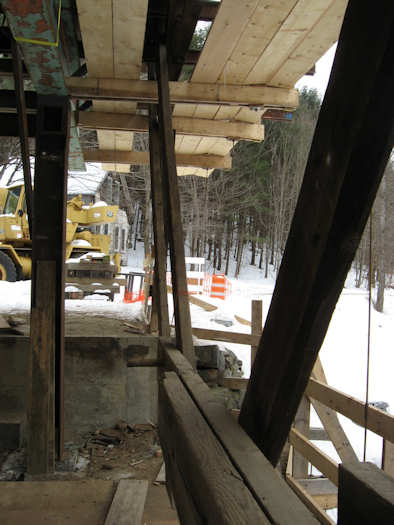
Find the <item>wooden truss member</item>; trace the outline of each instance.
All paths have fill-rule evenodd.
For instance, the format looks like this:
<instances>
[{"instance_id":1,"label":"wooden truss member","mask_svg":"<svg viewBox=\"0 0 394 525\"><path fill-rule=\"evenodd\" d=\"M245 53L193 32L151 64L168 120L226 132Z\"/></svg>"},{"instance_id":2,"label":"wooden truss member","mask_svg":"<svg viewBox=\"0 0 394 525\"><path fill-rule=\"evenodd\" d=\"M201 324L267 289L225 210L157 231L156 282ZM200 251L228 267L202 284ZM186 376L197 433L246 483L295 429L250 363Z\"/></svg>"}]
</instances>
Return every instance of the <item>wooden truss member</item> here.
<instances>
[{"instance_id":1,"label":"wooden truss member","mask_svg":"<svg viewBox=\"0 0 394 525\"><path fill-rule=\"evenodd\" d=\"M182 226L180 201L177 176L169 91L167 53L164 45L160 45L156 67L159 101L158 109L159 131L161 142L161 164L163 171L163 197L166 201L165 208L167 212L167 227L170 249L171 269L174 304L176 342L178 349L182 351L194 368L196 362L193 341L186 275L184 244L184 236Z\"/></svg>"},{"instance_id":2,"label":"wooden truss member","mask_svg":"<svg viewBox=\"0 0 394 525\"><path fill-rule=\"evenodd\" d=\"M28 415L28 470L30 474L41 474L54 471L56 442L60 458L63 448L63 367L64 345L64 278L66 197L70 116L68 96L38 96L38 111L36 145L34 207L35 211L33 234L31 316L29 396ZM58 432L55 437L55 426Z\"/></svg>"},{"instance_id":3,"label":"wooden truss member","mask_svg":"<svg viewBox=\"0 0 394 525\"><path fill-rule=\"evenodd\" d=\"M378 10L371 10L368 0L350 0L344 19L332 72L318 121L301 190L267 320L265 325L240 416L239 422L274 465L278 460L328 327L329 322L360 240L393 144L394 127L394 106L390 103L394 89L392 66L394 58L394 34L393 30L394 4L391 0L380 1Z\"/></svg>"}]
</instances>

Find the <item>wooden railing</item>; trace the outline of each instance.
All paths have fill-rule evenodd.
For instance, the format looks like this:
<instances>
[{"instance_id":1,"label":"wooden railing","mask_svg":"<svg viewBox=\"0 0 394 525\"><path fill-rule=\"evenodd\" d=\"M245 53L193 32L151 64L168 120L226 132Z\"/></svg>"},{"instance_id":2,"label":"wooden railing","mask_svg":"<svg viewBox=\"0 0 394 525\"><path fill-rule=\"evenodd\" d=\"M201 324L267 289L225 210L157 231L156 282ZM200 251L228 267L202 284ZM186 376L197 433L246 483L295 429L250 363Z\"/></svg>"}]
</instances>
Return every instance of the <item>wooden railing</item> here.
<instances>
[{"instance_id":1,"label":"wooden railing","mask_svg":"<svg viewBox=\"0 0 394 525\"><path fill-rule=\"evenodd\" d=\"M320 361L318 361L313 373L324 380L310 379L305 393L307 397L305 410L309 410L309 400L319 413L324 405L326 428L320 429L320 434L314 429L309 429L309 414L306 419L308 423L307 436L297 428L293 427L290 432L289 437L290 448L286 480L291 487L322 524L330 525L334 523L323 510L337 506L337 492L334 486L338 486L338 464L309 440L312 439L328 439L332 441L341 459L346 463L358 463L357 458L349 443L346 443L347 438L336 416L336 411L347 417L357 424L364 427L384 438L382 469L394 477L394 416L370 405L366 408L363 402L326 384ZM293 463L296 454L300 455L320 471L326 477L325 492L315 492L313 486L315 481L321 486L323 480L315 478L298 479L294 476ZM223 386L233 389L243 389L247 387L248 379L244 378L224 378ZM330 486L331 490L327 492Z\"/></svg>"}]
</instances>

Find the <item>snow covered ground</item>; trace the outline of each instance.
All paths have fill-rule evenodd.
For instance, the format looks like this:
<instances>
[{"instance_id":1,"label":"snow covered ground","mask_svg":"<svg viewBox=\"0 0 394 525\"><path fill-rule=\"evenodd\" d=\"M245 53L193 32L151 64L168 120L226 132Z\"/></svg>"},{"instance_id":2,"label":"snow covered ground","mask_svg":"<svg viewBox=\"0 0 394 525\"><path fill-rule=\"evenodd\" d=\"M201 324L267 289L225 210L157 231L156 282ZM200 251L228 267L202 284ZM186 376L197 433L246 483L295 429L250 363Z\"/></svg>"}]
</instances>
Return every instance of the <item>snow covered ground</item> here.
<instances>
[{"instance_id":1,"label":"snow covered ground","mask_svg":"<svg viewBox=\"0 0 394 525\"><path fill-rule=\"evenodd\" d=\"M329 384L361 400L365 400L366 384L368 316L368 294L366 290L354 288L354 280L350 274L335 310L320 355ZM217 306L218 310L207 312L191 304L192 326L249 333L250 328L236 321L234 314L251 320L251 299L259 299L263 300L263 322L267 315L274 287L274 278L264 279L264 271L245 264L238 280L230 278L232 289L231 295L224 301L203 296L201 298ZM384 312L380 314L372 308L369 401L386 401L389 405L389 411L393 414L394 404L394 390L392 378L394 367L393 341L394 337L394 290L386 290ZM84 300L66 300L66 313L82 313L91 316L98 315L127 320L132 320L141 314L140 304L126 304L122 303L123 289L112 303L101 297L93 296ZM28 312L30 305L30 281L11 283L0 281L0 314L15 314ZM364 430L346 418L340 416L345 430L360 459L363 454ZM380 467L382 447L382 439L368 431L367 446L367 460L375 462ZM243 362L244 376L248 377L250 373L250 347L225 343L226 347L232 349ZM142 270L143 256L140 246L137 252L131 252L128 269ZM327 443L317 442L334 459L339 460L333 447ZM226 328L216 323L215 319L233 321L233 326ZM312 413L311 426L321 426L317 416ZM170 313L172 318L172 299L169 295Z\"/></svg>"}]
</instances>

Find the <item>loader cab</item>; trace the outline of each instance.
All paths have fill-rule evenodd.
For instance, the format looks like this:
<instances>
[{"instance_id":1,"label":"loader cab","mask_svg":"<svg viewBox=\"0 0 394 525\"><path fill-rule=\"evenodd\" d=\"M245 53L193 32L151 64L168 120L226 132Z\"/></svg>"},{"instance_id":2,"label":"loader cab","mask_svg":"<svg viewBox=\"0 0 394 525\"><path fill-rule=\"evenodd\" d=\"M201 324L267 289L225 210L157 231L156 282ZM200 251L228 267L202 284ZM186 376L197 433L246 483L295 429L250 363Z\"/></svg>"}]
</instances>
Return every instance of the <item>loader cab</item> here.
<instances>
[{"instance_id":1,"label":"loader cab","mask_svg":"<svg viewBox=\"0 0 394 525\"><path fill-rule=\"evenodd\" d=\"M19 186L16 186L9 188L6 197L2 214L7 215L17 215L22 216L26 211L26 206L25 193L23 185Z\"/></svg>"}]
</instances>

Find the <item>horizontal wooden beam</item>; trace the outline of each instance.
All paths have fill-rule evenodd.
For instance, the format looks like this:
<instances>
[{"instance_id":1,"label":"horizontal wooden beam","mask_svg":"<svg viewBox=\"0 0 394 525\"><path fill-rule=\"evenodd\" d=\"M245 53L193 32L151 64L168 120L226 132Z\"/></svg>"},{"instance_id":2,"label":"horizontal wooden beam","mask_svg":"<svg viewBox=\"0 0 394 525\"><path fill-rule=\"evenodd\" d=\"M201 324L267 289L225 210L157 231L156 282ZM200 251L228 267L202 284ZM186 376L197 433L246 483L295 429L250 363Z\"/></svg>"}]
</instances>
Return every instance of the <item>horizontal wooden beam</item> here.
<instances>
[{"instance_id":1,"label":"horizontal wooden beam","mask_svg":"<svg viewBox=\"0 0 394 525\"><path fill-rule=\"evenodd\" d=\"M394 515L394 478L378 468L375 464L368 462L364 463L341 464L339 468L338 513L338 525L344 525L356 523L362 525L393 524Z\"/></svg>"},{"instance_id":2,"label":"horizontal wooden beam","mask_svg":"<svg viewBox=\"0 0 394 525\"><path fill-rule=\"evenodd\" d=\"M358 400L317 380L310 379L306 391L306 395L339 412L359 425L364 427L367 422L367 428L372 431L390 441L394 443L394 417L390 414L372 406L367 406L367 421L365 421L365 404Z\"/></svg>"},{"instance_id":3,"label":"horizontal wooden beam","mask_svg":"<svg viewBox=\"0 0 394 525\"><path fill-rule=\"evenodd\" d=\"M298 91L294 89L255 85L233 85L180 82L169 82L170 95L171 103L213 104L217 105L256 106L268 108L295 109L298 105ZM140 102L158 103L157 82L148 80L131 80L108 78L110 79L80 78L72 77L65 80L71 97L81 99L132 100Z\"/></svg>"},{"instance_id":4,"label":"horizontal wooden beam","mask_svg":"<svg viewBox=\"0 0 394 525\"><path fill-rule=\"evenodd\" d=\"M145 165L149 165L149 152L131 151L99 150L83 150L85 162L118 163L124 164ZM211 169L217 168L220 169L231 169L233 159L229 156L224 156L203 154L199 155L187 154L176 154L176 158L177 166L196 167Z\"/></svg>"},{"instance_id":5,"label":"horizontal wooden beam","mask_svg":"<svg viewBox=\"0 0 394 525\"><path fill-rule=\"evenodd\" d=\"M234 377L226 377L228 378L223 378L222 382L222 386L223 386L230 389L237 390L242 390L247 388L247 385L249 380L248 378Z\"/></svg>"},{"instance_id":6,"label":"horizontal wooden beam","mask_svg":"<svg viewBox=\"0 0 394 525\"><path fill-rule=\"evenodd\" d=\"M261 336L256 335L240 333L236 332L227 332L220 330L214 330L199 328L193 328L192 331L195 336L201 339L219 341L242 344L249 345L258 345Z\"/></svg>"},{"instance_id":7,"label":"horizontal wooden beam","mask_svg":"<svg viewBox=\"0 0 394 525\"><path fill-rule=\"evenodd\" d=\"M210 389L194 371L183 355L171 345L162 339L162 346L168 368L176 371L186 389L206 421L227 453L239 474L239 483L245 482L253 494L256 500L270 518L270 523L285 525L292 525L299 522L305 525L316 525L316 521L294 495L285 482L239 425L218 400L214 398ZM200 460L205 462L205 458L201 455Z\"/></svg>"},{"instance_id":8,"label":"horizontal wooden beam","mask_svg":"<svg viewBox=\"0 0 394 525\"><path fill-rule=\"evenodd\" d=\"M298 431L294 428L292 428L289 434L289 438L290 444L294 446L295 449L304 455L304 457L337 486L338 486L338 464L323 452Z\"/></svg>"},{"instance_id":9,"label":"horizontal wooden beam","mask_svg":"<svg viewBox=\"0 0 394 525\"><path fill-rule=\"evenodd\" d=\"M260 124L253 124L242 122L234 122L186 117L172 117L172 126L179 135L187 135L211 137L223 137L231 139L239 139L260 142L264 139L264 126ZM137 115L121 113L91 112L80 112L78 124L80 127L101 130L107 130L141 132L148 131L148 117Z\"/></svg>"},{"instance_id":10,"label":"horizontal wooden beam","mask_svg":"<svg viewBox=\"0 0 394 525\"><path fill-rule=\"evenodd\" d=\"M169 485L174 493L175 500L181 523L190 523L195 525L209 522L214 523L258 523L264 525L269 525L270 521L255 499L253 493L241 477L228 454L206 421L190 395L175 372L166 372L160 385L159 404L159 435L165 458ZM180 491L175 475L183 486ZM185 507L185 498L189 502Z\"/></svg>"}]
</instances>

